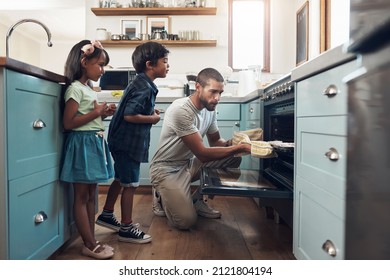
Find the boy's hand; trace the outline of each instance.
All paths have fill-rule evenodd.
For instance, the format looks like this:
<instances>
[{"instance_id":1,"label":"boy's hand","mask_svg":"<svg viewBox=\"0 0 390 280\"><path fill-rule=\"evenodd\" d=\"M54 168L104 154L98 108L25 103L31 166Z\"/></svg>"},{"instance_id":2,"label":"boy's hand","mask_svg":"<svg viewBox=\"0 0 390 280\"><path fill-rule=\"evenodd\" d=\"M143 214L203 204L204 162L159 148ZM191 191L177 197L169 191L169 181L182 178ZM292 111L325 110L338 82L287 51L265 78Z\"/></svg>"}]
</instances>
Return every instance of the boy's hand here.
<instances>
[{"instance_id":1,"label":"boy's hand","mask_svg":"<svg viewBox=\"0 0 390 280\"><path fill-rule=\"evenodd\" d=\"M154 124L155 124L159 122L160 121L160 117L159 113L160 114L159 110L155 109L152 115L153 122L151 123Z\"/></svg>"},{"instance_id":2,"label":"boy's hand","mask_svg":"<svg viewBox=\"0 0 390 280\"><path fill-rule=\"evenodd\" d=\"M107 108L106 107L105 115L108 116L112 116L115 112L117 108L115 104L109 104Z\"/></svg>"}]
</instances>

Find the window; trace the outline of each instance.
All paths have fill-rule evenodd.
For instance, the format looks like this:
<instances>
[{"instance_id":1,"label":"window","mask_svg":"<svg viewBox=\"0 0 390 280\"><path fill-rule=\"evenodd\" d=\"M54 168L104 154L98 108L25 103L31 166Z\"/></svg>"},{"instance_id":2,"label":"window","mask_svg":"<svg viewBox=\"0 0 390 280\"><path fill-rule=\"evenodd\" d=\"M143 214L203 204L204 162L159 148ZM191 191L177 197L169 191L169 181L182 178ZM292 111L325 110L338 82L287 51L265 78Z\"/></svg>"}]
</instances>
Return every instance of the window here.
<instances>
[{"instance_id":1,"label":"window","mask_svg":"<svg viewBox=\"0 0 390 280\"><path fill-rule=\"evenodd\" d=\"M269 71L270 58L269 51L269 0L229 0L229 66L236 70L246 69L250 66L255 65L261 65L264 72L265 71Z\"/></svg>"}]
</instances>

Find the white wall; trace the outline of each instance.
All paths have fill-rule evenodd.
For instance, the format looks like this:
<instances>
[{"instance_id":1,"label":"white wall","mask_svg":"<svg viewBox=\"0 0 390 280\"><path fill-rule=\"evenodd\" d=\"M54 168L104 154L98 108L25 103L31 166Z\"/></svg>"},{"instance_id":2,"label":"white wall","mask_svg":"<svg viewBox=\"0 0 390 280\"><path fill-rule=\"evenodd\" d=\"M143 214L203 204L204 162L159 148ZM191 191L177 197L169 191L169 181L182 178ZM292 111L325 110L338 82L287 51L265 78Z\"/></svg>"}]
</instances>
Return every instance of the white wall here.
<instances>
[{"instance_id":1,"label":"white wall","mask_svg":"<svg viewBox=\"0 0 390 280\"><path fill-rule=\"evenodd\" d=\"M201 35L201 39L210 39L215 38L217 41L217 47L176 47L168 46L170 53L169 57L170 69L170 73L183 73L191 71L199 72L202 68L212 66L217 68L226 66L228 59L228 12L227 1L216 1L217 11L217 16L171 16L171 29L170 33L178 34L179 30L199 30ZM86 15L86 37L92 39L96 37L96 28L105 28L113 34L120 34L120 21L123 19L143 19L142 32L146 34L146 16L95 16L90 9L93 2L87 2ZM110 65L114 67L123 66L132 66L131 57L134 47L120 48L116 47L107 48L111 59Z\"/></svg>"},{"instance_id":2,"label":"white wall","mask_svg":"<svg viewBox=\"0 0 390 280\"><path fill-rule=\"evenodd\" d=\"M295 46L296 42L295 23L295 5L294 1L284 0L270 0L271 8L271 31L270 29L271 37L271 43L270 47L271 51L270 62L270 71L274 73L289 73L294 66L295 68Z\"/></svg>"},{"instance_id":3,"label":"white wall","mask_svg":"<svg viewBox=\"0 0 390 280\"><path fill-rule=\"evenodd\" d=\"M349 4L350 0L331 0L331 48L338 46L348 41L349 33ZM317 57L320 53L320 0L309 0L309 60ZM307 0L296 0L295 7L296 12Z\"/></svg>"},{"instance_id":4,"label":"white wall","mask_svg":"<svg viewBox=\"0 0 390 280\"><path fill-rule=\"evenodd\" d=\"M220 69L225 69L228 59L228 9L226 0L213 1L217 9L217 16L171 16L171 32L176 33L181 29L200 30L202 39L217 39L217 47L169 47L171 52L169 59L172 74L180 74L190 71L198 71L203 68L210 66ZM271 73L283 74L290 72L295 66L295 54L296 34L295 25L296 12L306 0L271 0ZM39 43L35 40L14 30L11 40L10 57L42 68L56 73L63 74L64 64L70 49L78 40L70 42L61 40L53 35L53 48L48 48L45 42ZM332 0L332 28L331 38L332 48L347 41L349 25L349 0ZM86 0L86 22L85 39L95 39L96 28L103 27L114 33L120 33L120 19L140 18L144 20L143 30L146 31L146 17L117 16L103 17L95 16L90 9L94 1ZM320 30L319 25L319 0L310 0L309 31L309 60L320 54L319 45ZM111 65L115 67L127 65L131 65L131 54L135 48L106 48L111 57ZM0 44L0 55L5 56L5 36L11 22L3 22L0 17L0 36L4 39ZM66 23L63 28L67 28Z\"/></svg>"},{"instance_id":5,"label":"white wall","mask_svg":"<svg viewBox=\"0 0 390 280\"><path fill-rule=\"evenodd\" d=\"M41 59L39 51L40 47L40 44L31 38L27 37L16 30L12 32L12 34L9 40L9 57L28 63L32 65L40 65L40 59ZM4 39L2 39L0 45L0 56L6 56L6 35L9 28L12 24L8 22L4 21L4 19L0 19L0 37Z\"/></svg>"},{"instance_id":6,"label":"white wall","mask_svg":"<svg viewBox=\"0 0 390 280\"><path fill-rule=\"evenodd\" d=\"M53 46L48 48L46 39L42 42L32 37L17 28L13 31L9 41L9 57L23 62L32 65L36 66L55 73L62 74L64 73L64 65L68 54L71 48L76 42L71 42L63 41L54 34L53 35L52 40ZM5 40L7 32L14 22L10 22L0 19L0 37L5 39L0 42L0 56L6 56L6 40ZM36 28L41 28L38 24ZM41 32L44 32L43 28Z\"/></svg>"},{"instance_id":7,"label":"white wall","mask_svg":"<svg viewBox=\"0 0 390 280\"><path fill-rule=\"evenodd\" d=\"M349 26L350 20L349 22L350 0L333 0L331 3L331 12L332 16L331 23L331 48L341 45L348 41L349 37Z\"/></svg>"}]
</instances>

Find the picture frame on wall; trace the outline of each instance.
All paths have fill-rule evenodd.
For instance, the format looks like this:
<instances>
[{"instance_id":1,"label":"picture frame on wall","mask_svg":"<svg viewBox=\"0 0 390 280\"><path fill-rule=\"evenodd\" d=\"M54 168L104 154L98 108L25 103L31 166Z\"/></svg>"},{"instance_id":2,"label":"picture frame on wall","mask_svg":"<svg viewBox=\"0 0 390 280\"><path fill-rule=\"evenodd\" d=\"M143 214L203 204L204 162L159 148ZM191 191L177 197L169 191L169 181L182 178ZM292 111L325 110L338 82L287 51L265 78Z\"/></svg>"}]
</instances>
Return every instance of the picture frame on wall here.
<instances>
[{"instance_id":1,"label":"picture frame on wall","mask_svg":"<svg viewBox=\"0 0 390 280\"><path fill-rule=\"evenodd\" d=\"M320 53L321 53L331 48L331 0L320 0Z\"/></svg>"},{"instance_id":2,"label":"picture frame on wall","mask_svg":"<svg viewBox=\"0 0 390 280\"><path fill-rule=\"evenodd\" d=\"M308 56L309 34L309 3L310 2L306 1L297 12L296 15L296 27L297 35L296 40L297 38L296 49L296 66L300 65L308 60Z\"/></svg>"},{"instance_id":3,"label":"picture frame on wall","mask_svg":"<svg viewBox=\"0 0 390 280\"><path fill-rule=\"evenodd\" d=\"M142 20L140 19L125 19L121 20L121 34L128 35L130 39L138 37L141 32L142 24Z\"/></svg>"},{"instance_id":4,"label":"picture frame on wall","mask_svg":"<svg viewBox=\"0 0 390 280\"><path fill-rule=\"evenodd\" d=\"M166 31L169 35L170 31L170 17L168 16L162 16L156 17L148 16L147 19L147 32L148 34L153 35L153 32L158 31Z\"/></svg>"}]
</instances>

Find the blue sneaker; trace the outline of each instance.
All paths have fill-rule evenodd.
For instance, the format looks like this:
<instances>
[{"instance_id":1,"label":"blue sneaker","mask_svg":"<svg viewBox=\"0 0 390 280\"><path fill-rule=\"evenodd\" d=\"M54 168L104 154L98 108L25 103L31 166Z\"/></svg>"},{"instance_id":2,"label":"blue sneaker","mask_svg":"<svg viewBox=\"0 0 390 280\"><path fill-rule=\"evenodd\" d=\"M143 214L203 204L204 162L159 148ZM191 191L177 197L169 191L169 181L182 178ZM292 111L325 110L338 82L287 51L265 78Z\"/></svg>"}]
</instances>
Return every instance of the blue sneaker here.
<instances>
[{"instance_id":1,"label":"blue sneaker","mask_svg":"<svg viewBox=\"0 0 390 280\"><path fill-rule=\"evenodd\" d=\"M144 243L148 243L152 241L152 237L150 235L146 234L138 228L131 224L129 227L121 227L118 234L118 240L124 242L137 243L141 244Z\"/></svg>"}]
</instances>

